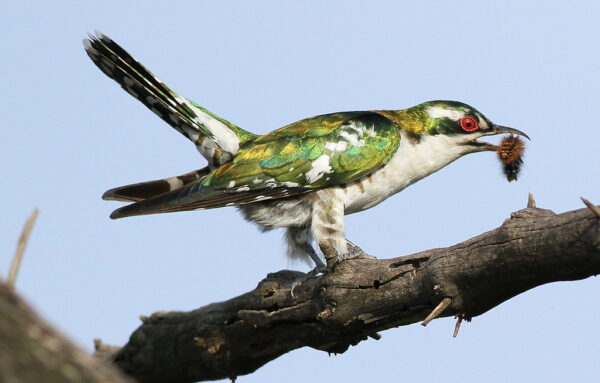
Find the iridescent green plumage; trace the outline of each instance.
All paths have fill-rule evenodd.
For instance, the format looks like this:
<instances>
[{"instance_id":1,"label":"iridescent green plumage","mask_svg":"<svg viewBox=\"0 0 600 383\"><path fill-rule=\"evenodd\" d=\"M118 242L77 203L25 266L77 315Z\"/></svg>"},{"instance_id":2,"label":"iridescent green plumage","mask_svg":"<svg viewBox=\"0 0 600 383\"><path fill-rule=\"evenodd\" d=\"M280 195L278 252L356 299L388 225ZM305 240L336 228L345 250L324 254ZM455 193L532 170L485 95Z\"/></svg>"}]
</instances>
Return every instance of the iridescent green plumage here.
<instances>
[{"instance_id":1,"label":"iridescent green plumage","mask_svg":"<svg viewBox=\"0 0 600 383\"><path fill-rule=\"evenodd\" d=\"M340 260L347 256L348 248L344 233L344 216L370 208L466 154L484 151L494 151L498 147L476 140L483 136L504 133L525 134L516 130L496 125L472 107L456 101L430 101L405 110L384 110L336 113L307 118L261 136L246 131L172 91L112 40L99 33L84 42L88 55L100 69L182 134L189 138L208 161L208 167L174 177L119 187L106 192L102 198L134 202L113 212L112 218L187 210L237 206L246 219L255 223L262 229L285 228L289 256L296 258L311 258L320 268L323 264L312 247L312 242L327 241L338 253Z\"/></svg>"},{"instance_id":2,"label":"iridescent green plumage","mask_svg":"<svg viewBox=\"0 0 600 383\"><path fill-rule=\"evenodd\" d=\"M376 170L387 163L400 144L400 128L381 114L366 111L328 114L299 121L250 141L237 152L233 160L212 171L207 177L160 198L128 206L117 210L113 217L204 208L237 205L263 200L302 194L313 190L351 182Z\"/></svg>"},{"instance_id":3,"label":"iridescent green plumage","mask_svg":"<svg viewBox=\"0 0 600 383\"><path fill-rule=\"evenodd\" d=\"M202 185L224 190L233 180L237 187L248 186L250 190L266 188L271 182L278 186L297 186L312 189L347 183L373 171L387 162L396 150L400 140L399 128L383 116L370 112L349 112L332 114L305 119L259 137L238 151L233 161L220 167L208 176ZM332 171L322 175L310 173L312 165L322 156L329 156L328 164ZM354 146L342 136L354 135L356 141Z\"/></svg>"}]
</instances>

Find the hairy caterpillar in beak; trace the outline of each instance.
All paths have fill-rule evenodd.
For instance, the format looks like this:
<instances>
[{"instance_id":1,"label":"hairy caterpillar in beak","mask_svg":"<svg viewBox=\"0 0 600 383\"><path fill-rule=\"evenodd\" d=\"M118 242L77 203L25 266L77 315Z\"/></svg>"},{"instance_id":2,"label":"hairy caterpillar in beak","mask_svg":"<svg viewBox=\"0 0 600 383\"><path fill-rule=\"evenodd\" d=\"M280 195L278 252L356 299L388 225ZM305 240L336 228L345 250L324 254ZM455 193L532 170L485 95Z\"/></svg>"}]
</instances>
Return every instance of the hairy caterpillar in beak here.
<instances>
[{"instance_id":1,"label":"hairy caterpillar in beak","mask_svg":"<svg viewBox=\"0 0 600 383\"><path fill-rule=\"evenodd\" d=\"M501 143L497 148L498 157L503 166L503 171L509 182L517 180L521 167L523 164L523 155L525 146L523 141L517 136L512 134L502 139Z\"/></svg>"}]
</instances>

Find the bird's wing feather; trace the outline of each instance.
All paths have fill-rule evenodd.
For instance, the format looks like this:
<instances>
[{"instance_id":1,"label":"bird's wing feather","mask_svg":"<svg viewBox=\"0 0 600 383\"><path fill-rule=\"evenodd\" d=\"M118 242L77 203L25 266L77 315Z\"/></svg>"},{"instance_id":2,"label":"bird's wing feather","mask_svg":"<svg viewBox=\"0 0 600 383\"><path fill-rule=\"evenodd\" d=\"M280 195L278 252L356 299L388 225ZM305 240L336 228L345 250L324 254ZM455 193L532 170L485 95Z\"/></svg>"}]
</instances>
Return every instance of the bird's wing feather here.
<instances>
[{"instance_id":1,"label":"bird's wing feather","mask_svg":"<svg viewBox=\"0 0 600 383\"><path fill-rule=\"evenodd\" d=\"M369 174L384 165L397 150L400 140L399 127L387 118L374 112L346 112L319 116L300 121L260 137L241 148L232 161L217 168L201 181L193 182L177 190L115 210L111 217L118 218L127 216L230 206L272 199L277 199L310 192L319 189L347 183Z\"/></svg>"}]
</instances>

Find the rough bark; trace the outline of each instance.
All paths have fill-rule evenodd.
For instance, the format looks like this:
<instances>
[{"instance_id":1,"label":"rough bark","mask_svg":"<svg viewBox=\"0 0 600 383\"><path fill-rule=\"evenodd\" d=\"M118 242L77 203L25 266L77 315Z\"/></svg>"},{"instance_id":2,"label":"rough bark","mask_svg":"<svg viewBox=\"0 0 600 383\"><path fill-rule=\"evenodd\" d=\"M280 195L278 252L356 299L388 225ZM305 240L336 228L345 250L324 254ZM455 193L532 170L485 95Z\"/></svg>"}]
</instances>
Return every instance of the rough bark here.
<instances>
[{"instance_id":1,"label":"rough bark","mask_svg":"<svg viewBox=\"0 0 600 383\"><path fill-rule=\"evenodd\" d=\"M329 265L330 269L322 276L309 278L303 273L286 270L270 274L252 291L227 301L213 304L188 312L162 312L143 319L143 323L132 335L128 343L113 355L112 359L117 366L140 382L188 382L211 380L248 374L281 355L295 349L306 346L332 353L340 353L370 336L377 337L378 331L422 321L434 311L427 321L436 316L454 316L468 320L527 290L550 282L582 279L600 273L600 212L591 207L558 215L548 210L529 208L516 212L501 227L456 245L391 259L360 258Z\"/></svg>"},{"instance_id":2,"label":"rough bark","mask_svg":"<svg viewBox=\"0 0 600 383\"><path fill-rule=\"evenodd\" d=\"M0 382L5 383L116 383L130 383L134 382L112 366L103 361L97 360L78 348L43 321L5 284L0 281Z\"/></svg>"}]
</instances>

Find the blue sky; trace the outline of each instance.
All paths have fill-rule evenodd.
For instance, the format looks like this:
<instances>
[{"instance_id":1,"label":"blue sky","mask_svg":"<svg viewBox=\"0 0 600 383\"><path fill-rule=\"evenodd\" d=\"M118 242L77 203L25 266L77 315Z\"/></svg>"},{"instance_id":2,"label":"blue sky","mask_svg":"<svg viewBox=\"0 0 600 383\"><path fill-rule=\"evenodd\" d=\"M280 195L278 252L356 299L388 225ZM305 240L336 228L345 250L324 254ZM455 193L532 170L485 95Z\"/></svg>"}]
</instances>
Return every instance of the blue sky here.
<instances>
[{"instance_id":1,"label":"blue sky","mask_svg":"<svg viewBox=\"0 0 600 383\"><path fill-rule=\"evenodd\" d=\"M138 317L160 310L188 310L247 292L269 272L291 267L306 271L305 265L288 265L280 232L262 234L231 209L159 215L112 221L107 216L119 204L101 201L103 191L123 184L180 174L205 165L193 146L104 75L88 59L80 42L87 32L102 31L122 45L176 91L250 131L261 134L305 117L334 111L406 108L431 99L453 99L471 104L495 122L522 130L531 136L520 181L507 183L494 156L487 152L467 156L371 210L347 217L347 237L377 257L391 257L453 244L499 226L512 212L525 207L528 191L535 194L539 206L561 212L582 207L579 195L600 204L600 190L597 118L600 95L600 2L520 1L491 2L461 1L212 1L148 2L143 6L121 1L9 2L3 8L0 71L2 76L0 153L2 182L0 233L0 273L6 273L22 224L35 206L41 210L18 281L18 289L48 320L90 351L93 337L120 346L140 323ZM596 303L600 286L596 278L583 281L547 285L525 293L464 325L458 338L452 339L453 319L436 320L426 328L414 325L384 331L382 340L365 342L336 357L307 348L289 353L242 380L246 382L304 382L315 377L342 382L399 379L415 382L437 380L470 382L591 381L597 376L600 308Z\"/></svg>"}]
</instances>

